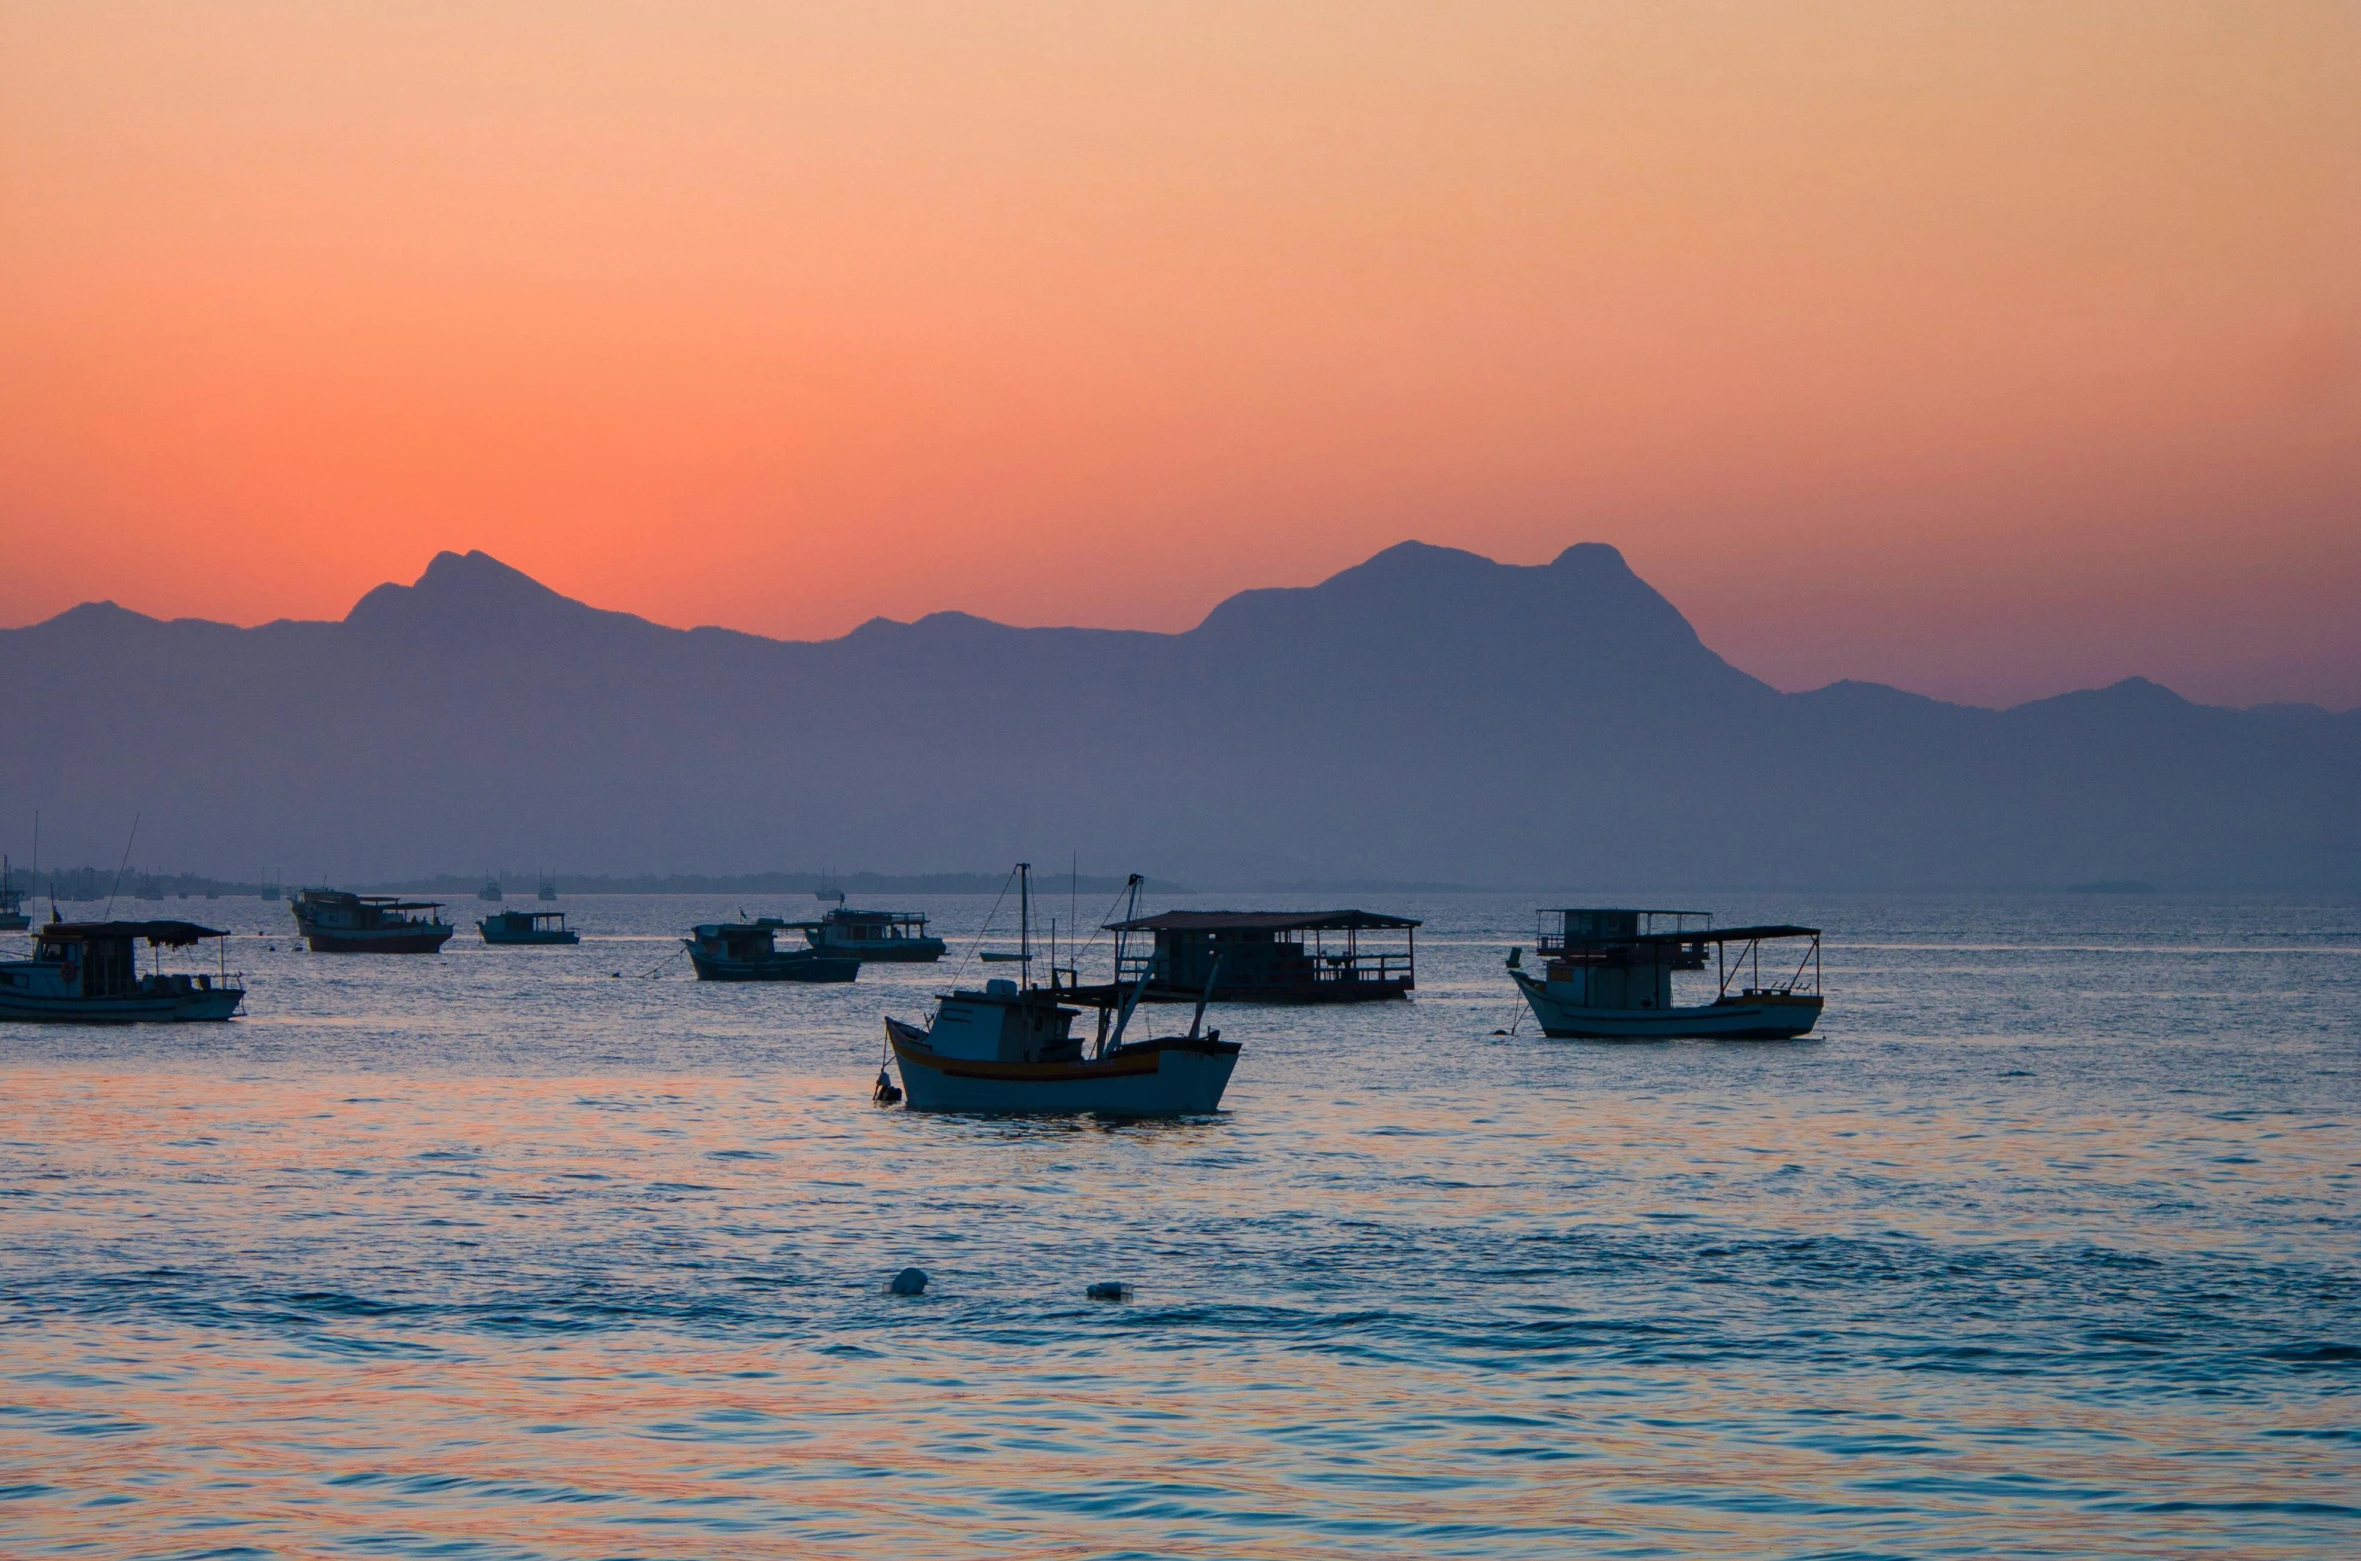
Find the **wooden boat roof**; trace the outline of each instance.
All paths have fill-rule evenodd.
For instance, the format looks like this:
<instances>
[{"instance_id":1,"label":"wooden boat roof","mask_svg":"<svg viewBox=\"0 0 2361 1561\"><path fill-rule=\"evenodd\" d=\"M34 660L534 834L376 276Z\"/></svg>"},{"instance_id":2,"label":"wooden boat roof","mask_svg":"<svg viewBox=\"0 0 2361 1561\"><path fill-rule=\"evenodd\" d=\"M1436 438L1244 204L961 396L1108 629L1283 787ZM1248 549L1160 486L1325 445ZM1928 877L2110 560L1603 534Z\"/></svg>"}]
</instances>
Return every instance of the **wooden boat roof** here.
<instances>
[{"instance_id":1,"label":"wooden boat roof","mask_svg":"<svg viewBox=\"0 0 2361 1561\"><path fill-rule=\"evenodd\" d=\"M1610 934L1569 939L1572 944L1629 945L1642 944L1663 945L1744 942L1762 939L1820 936L1822 929L1790 924L1764 924L1760 925L1637 934Z\"/></svg>"},{"instance_id":2,"label":"wooden boat roof","mask_svg":"<svg viewBox=\"0 0 2361 1561\"><path fill-rule=\"evenodd\" d=\"M301 895L307 900L340 902L371 906L384 910L441 909L447 902L403 899L398 896L357 894L352 892L323 889L304 889Z\"/></svg>"},{"instance_id":3,"label":"wooden boat roof","mask_svg":"<svg viewBox=\"0 0 2361 1561\"><path fill-rule=\"evenodd\" d=\"M147 920L80 923L53 922L35 929L38 939L47 942L92 942L143 939L152 944L180 947L192 944L202 939L227 937L229 933L186 921L174 920Z\"/></svg>"},{"instance_id":4,"label":"wooden boat roof","mask_svg":"<svg viewBox=\"0 0 2361 1561\"><path fill-rule=\"evenodd\" d=\"M1105 924L1105 930L1126 932L1141 931L1334 930L1409 929L1422 925L1421 920L1350 909L1310 912L1171 911L1129 921Z\"/></svg>"}]
</instances>

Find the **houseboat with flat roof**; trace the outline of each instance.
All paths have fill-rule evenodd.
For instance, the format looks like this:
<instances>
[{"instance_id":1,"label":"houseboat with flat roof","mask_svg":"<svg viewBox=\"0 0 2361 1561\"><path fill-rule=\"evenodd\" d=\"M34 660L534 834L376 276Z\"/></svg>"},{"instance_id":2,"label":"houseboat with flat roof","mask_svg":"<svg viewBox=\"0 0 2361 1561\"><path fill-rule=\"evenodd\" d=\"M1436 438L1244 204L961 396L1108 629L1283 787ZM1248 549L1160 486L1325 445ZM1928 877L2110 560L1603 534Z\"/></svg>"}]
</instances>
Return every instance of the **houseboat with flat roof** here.
<instances>
[{"instance_id":1,"label":"houseboat with flat roof","mask_svg":"<svg viewBox=\"0 0 2361 1561\"><path fill-rule=\"evenodd\" d=\"M1536 950L1544 970L1538 980L1523 968L1522 949L1511 950L1508 969L1546 1035L1556 1038L1615 1039L1793 1039L1811 1032L1822 1014L1820 983L1821 929L1785 923L1714 929L1708 912L1622 908L1555 908L1542 911ZM1684 1004L1674 978L1681 973L1714 983L1711 995ZM1765 974L1765 946L1773 948Z\"/></svg>"},{"instance_id":2,"label":"houseboat with flat roof","mask_svg":"<svg viewBox=\"0 0 2361 1561\"><path fill-rule=\"evenodd\" d=\"M886 1016L886 1035L910 1110L1020 1114L1090 1113L1117 1118L1206 1114L1217 1110L1242 1048L1202 1026L1212 981L1196 995L1196 1013L1186 1034L1127 1042L1127 1029L1142 999L1144 982L1120 991L1114 983L1086 988L1053 963L1048 987L1035 983L1030 922L1029 864L1019 864L1019 951L1001 957L1020 966L1019 979L1000 977L938 994L936 1010L922 1026ZM1087 1045L1072 1027L1085 1008L1097 1009L1096 1033ZM878 1099L888 1100L889 1081L881 1069Z\"/></svg>"},{"instance_id":3,"label":"houseboat with flat roof","mask_svg":"<svg viewBox=\"0 0 2361 1561\"><path fill-rule=\"evenodd\" d=\"M566 925L566 913L505 910L479 920L476 925L485 944L500 946L543 946L580 944L580 936Z\"/></svg>"},{"instance_id":4,"label":"houseboat with flat roof","mask_svg":"<svg viewBox=\"0 0 2361 1561\"><path fill-rule=\"evenodd\" d=\"M325 889L304 889L295 897L291 909L299 930L313 953L368 953L413 954L437 952L455 929L438 916L443 902L405 900L394 896L363 895Z\"/></svg>"},{"instance_id":5,"label":"houseboat with flat roof","mask_svg":"<svg viewBox=\"0 0 2361 1561\"><path fill-rule=\"evenodd\" d=\"M792 923L812 948L825 953L849 956L867 962L935 962L946 952L943 940L927 933L928 917L918 912L854 909L837 905L816 921Z\"/></svg>"},{"instance_id":6,"label":"houseboat with flat roof","mask_svg":"<svg viewBox=\"0 0 2361 1561\"><path fill-rule=\"evenodd\" d=\"M1127 990L1144 982L1142 1001L1158 1003L1196 1002L1218 960L1221 973L1216 1001L1231 1003L1334 1003L1403 998L1415 989L1415 931L1422 923L1416 919L1349 909L1325 911L1171 911L1104 924L1117 937L1115 987Z\"/></svg>"},{"instance_id":7,"label":"houseboat with flat roof","mask_svg":"<svg viewBox=\"0 0 2361 1561\"><path fill-rule=\"evenodd\" d=\"M684 941L696 975L699 980L728 982L789 981L812 983L852 982L857 978L862 961L849 955L823 952L815 948L784 950L776 948L777 934L793 925L780 918L763 917L750 922L698 924Z\"/></svg>"},{"instance_id":8,"label":"houseboat with flat roof","mask_svg":"<svg viewBox=\"0 0 2361 1561\"><path fill-rule=\"evenodd\" d=\"M31 959L0 962L0 1020L92 1023L223 1021L235 1014L245 996L241 978L226 969L225 943L216 942L216 971L168 971L163 968L162 950L187 948L205 940L227 940L226 932L179 920L68 922L53 920L36 930ZM142 971L138 948L143 941L150 950L149 969Z\"/></svg>"}]
</instances>

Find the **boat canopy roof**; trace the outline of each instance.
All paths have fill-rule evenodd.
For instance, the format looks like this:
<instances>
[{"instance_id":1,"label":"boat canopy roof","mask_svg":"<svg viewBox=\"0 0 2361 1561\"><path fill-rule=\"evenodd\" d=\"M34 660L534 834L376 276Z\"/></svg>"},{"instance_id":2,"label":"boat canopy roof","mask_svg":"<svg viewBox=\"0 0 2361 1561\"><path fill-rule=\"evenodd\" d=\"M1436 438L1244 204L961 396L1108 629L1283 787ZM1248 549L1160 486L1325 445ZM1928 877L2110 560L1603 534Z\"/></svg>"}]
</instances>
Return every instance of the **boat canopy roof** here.
<instances>
[{"instance_id":1,"label":"boat canopy roof","mask_svg":"<svg viewBox=\"0 0 2361 1561\"><path fill-rule=\"evenodd\" d=\"M1640 907L1611 907L1584 906L1580 907L1542 907L1539 914L1552 915L1577 914L1602 915L1627 915L1705 917L1713 914L1707 911Z\"/></svg>"},{"instance_id":2,"label":"boat canopy roof","mask_svg":"<svg viewBox=\"0 0 2361 1561\"><path fill-rule=\"evenodd\" d=\"M229 933L186 921L174 920L82 922L52 922L36 929L37 938L45 942L98 942L143 939L152 944L178 947L193 944L203 939L227 937Z\"/></svg>"},{"instance_id":3,"label":"boat canopy roof","mask_svg":"<svg viewBox=\"0 0 2361 1561\"><path fill-rule=\"evenodd\" d=\"M307 889L302 891L304 898L316 900L328 900L362 904L388 910L440 909L447 902L406 900L398 896L357 894L349 892L324 889Z\"/></svg>"},{"instance_id":4,"label":"boat canopy roof","mask_svg":"<svg viewBox=\"0 0 2361 1561\"><path fill-rule=\"evenodd\" d=\"M1690 944L1748 942L1763 939L1820 936L1822 929L1790 924L1764 924L1713 929L1622 934L1603 934L1571 939L1574 943L1631 944Z\"/></svg>"},{"instance_id":5,"label":"boat canopy roof","mask_svg":"<svg viewBox=\"0 0 2361 1561\"><path fill-rule=\"evenodd\" d=\"M1105 930L1125 932L1146 931L1254 931L1408 929L1422 925L1421 920L1350 909L1312 912L1171 911L1128 921L1105 924Z\"/></svg>"}]
</instances>

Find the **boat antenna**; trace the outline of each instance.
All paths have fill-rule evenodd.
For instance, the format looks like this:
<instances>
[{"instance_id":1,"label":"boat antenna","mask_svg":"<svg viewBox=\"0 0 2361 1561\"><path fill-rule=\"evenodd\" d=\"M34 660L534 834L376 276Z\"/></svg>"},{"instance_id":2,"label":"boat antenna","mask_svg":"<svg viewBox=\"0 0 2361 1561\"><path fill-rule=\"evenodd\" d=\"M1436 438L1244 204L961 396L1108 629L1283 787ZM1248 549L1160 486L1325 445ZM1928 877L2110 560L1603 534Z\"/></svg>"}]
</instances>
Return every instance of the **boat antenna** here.
<instances>
[{"instance_id":1,"label":"boat antenna","mask_svg":"<svg viewBox=\"0 0 2361 1561\"><path fill-rule=\"evenodd\" d=\"M100 920L111 920L111 911L123 873L127 868L128 858L135 841L141 815L135 812L135 817L114 882L111 886L105 912Z\"/></svg>"},{"instance_id":2,"label":"boat antenna","mask_svg":"<svg viewBox=\"0 0 2361 1561\"><path fill-rule=\"evenodd\" d=\"M1029 887L1030 863L1021 861L1017 866L1020 895L1020 965L1023 985L1029 989L1032 985L1030 962Z\"/></svg>"}]
</instances>

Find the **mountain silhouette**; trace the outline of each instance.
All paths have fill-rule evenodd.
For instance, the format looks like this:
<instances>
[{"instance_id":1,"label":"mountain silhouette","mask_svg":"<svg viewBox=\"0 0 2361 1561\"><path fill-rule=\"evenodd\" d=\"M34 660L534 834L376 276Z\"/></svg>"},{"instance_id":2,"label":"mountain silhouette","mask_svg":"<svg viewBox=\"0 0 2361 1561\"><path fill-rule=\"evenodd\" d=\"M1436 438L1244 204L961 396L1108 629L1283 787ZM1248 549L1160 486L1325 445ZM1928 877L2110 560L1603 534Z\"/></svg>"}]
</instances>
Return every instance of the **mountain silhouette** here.
<instances>
[{"instance_id":1,"label":"mountain silhouette","mask_svg":"<svg viewBox=\"0 0 2361 1561\"><path fill-rule=\"evenodd\" d=\"M1786 695L1728 664L1608 545L1584 542L1535 567L1407 541L1312 587L1242 591L1185 633L1014 628L958 612L869 621L837 640L797 643L708 627L682 631L571 600L483 553L438 553L415 583L372 589L340 623L283 621L248 630L92 603L0 636L0 797L45 817L49 860L108 858L138 811L142 859L206 872L357 881L499 862L559 864L574 872L733 871L834 862L890 871L957 869L1078 850L1090 864L1218 884L1393 878L1530 886L1866 887L2021 886L2136 878L2170 887L2350 889L2361 885L2361 712L2201 707L2141 678L1995 712L1854 681Z\"/></svg>"}]
</instances>

